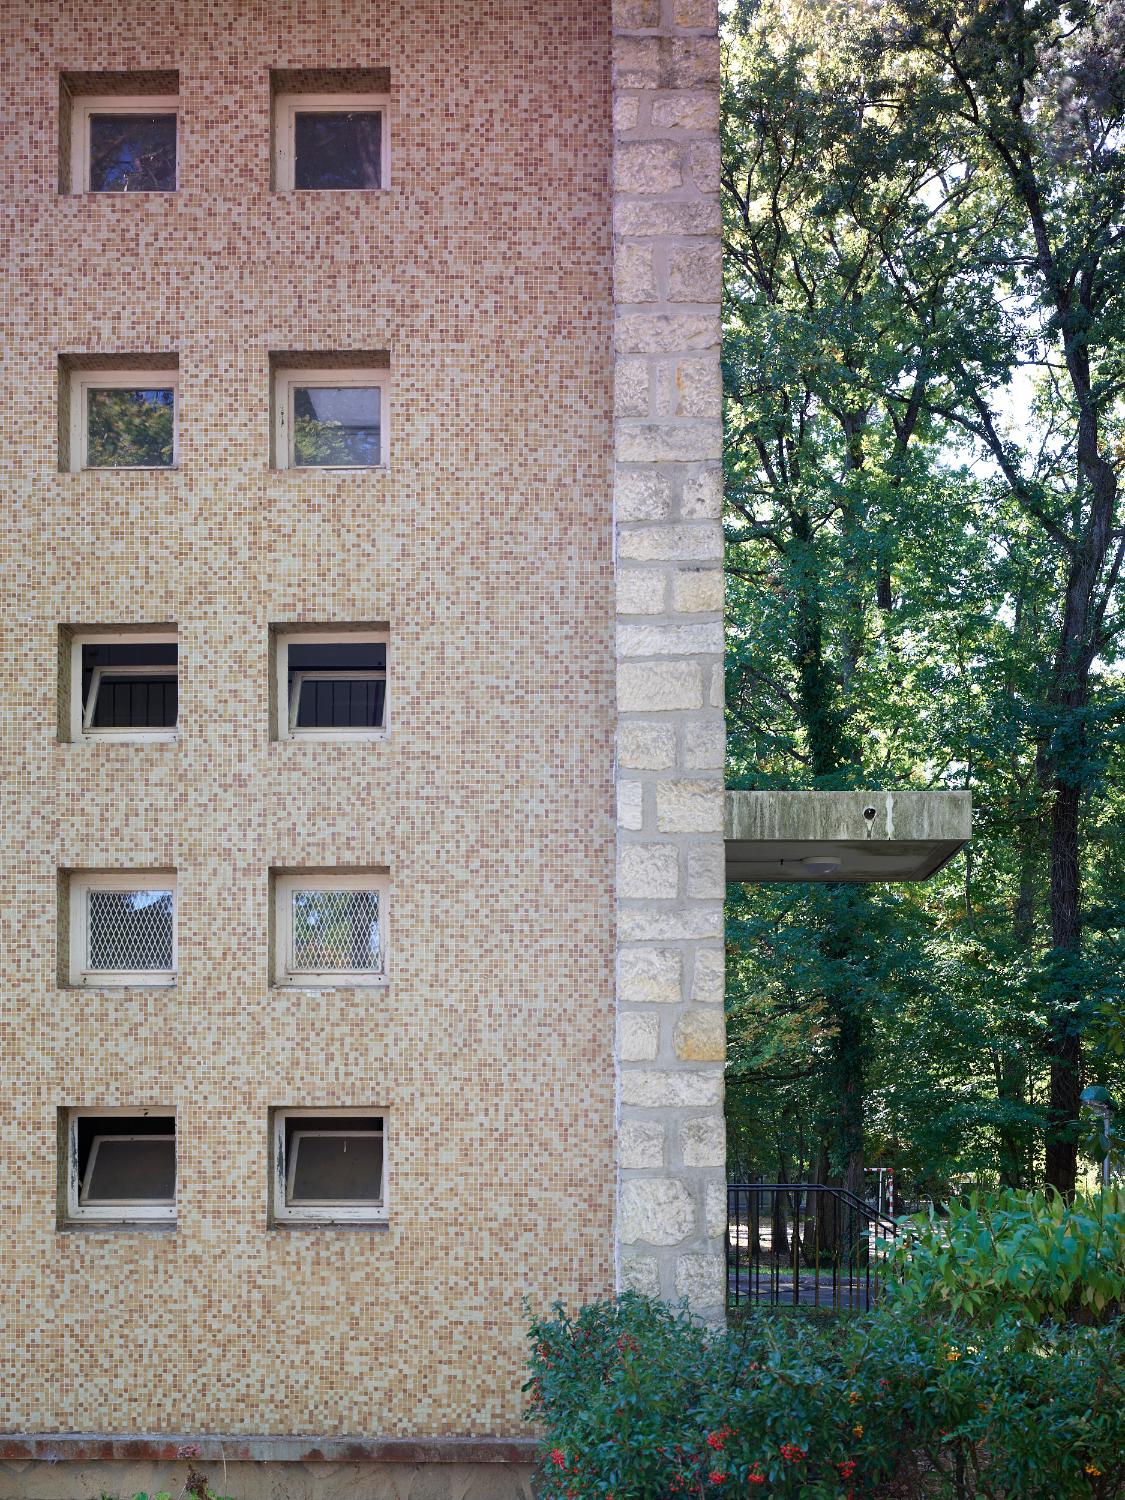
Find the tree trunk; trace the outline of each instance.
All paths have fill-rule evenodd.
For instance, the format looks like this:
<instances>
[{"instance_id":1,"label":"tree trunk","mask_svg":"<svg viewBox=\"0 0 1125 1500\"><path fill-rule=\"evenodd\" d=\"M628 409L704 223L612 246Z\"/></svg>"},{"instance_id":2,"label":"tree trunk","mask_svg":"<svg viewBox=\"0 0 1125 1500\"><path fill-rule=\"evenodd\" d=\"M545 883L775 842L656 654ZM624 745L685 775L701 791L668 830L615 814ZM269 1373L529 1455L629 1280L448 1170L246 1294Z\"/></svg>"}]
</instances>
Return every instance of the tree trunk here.
<instances>
[{"instance_id":1,"label":"tree trunk","mask_svg":"<svg viewBox=\"0 0 1125 1500\"><path fill-rule=\"evenodd\" d=\"M785 1200L782 1209L783 1222L791 1226L791 1242L786 1251L794 1259L798 1256L800 1249L800 1193L780 1195ZM779 1142L778 1153L780 1172L779 1182L796 1183L800 1181L800 1169L794 1170L794 1165Z\"/></svg>"},{"instance_id":2,"label":"tree trunk","mask_svg":"<svg viewBox=\"0 0 1125 1500\"><path fill-rule=\"evenodd\" d=\"M1055 744L1049 761L1054 793L1050 829L1050 916L1054 968L1050 1022L1050 1075L1046 1153L1046 1183L1069 1197L1076 1188L1079 1097L1081 1082L1081 1006L1085 990L1080 970L1082 923L1079 853L1082 794L1088 751L1085 713L1089 705L1089 674L1097 652L1095 599L1112 540L1112 522L1116 511L1117 481L1110 465L1097 454L1096 428L1087 418L1079 423L1078 464L1091 493L1090 520L1070 562L1059 643L1054 660L1051 705L1056 715Z\"/></svg>"},{"instance_id":3,"label":"tree trunk","mask_svg":"<svg viewBox=\"0 0 1125 1500\"><path fill-rule=\"evenodd\" d=\"M1081 939L1080 883L1078 862L1081 789L1076 783L1057 787L1051 830L1051 905L1052 941L1056 960L1055 987L1050 1022L1050 1045L1051 1053L1045 1177L1048 1184L1069 1197L1074 1194L1077 1178L1077 1146L1081 1059L1079 1008L1082 997L1082 982L1074 970Z\"/></svg>"},{"instance_id":4,"label":"tree trunk","mask_svg":"<svg viewBox=\"0 0 1125 1500\"><path fill-rule=\"evenodd\" d=\"M1054 794L1050 833L1050 913L1054 967L1050 1021L1050 1076L1045 1174L1047 1183L1069 1197L1076 1188L1079 1097L1081 1082L1081 1006L1085 989L1080 970L1082 923L1079 857L1082 794L1088 750L1085 714L1089 704L1089 676L1099 649L1099 620L1108 603L1108 591L1098 603L1107 563L1116 544L1113 530L1119 488L1113 466L1100 452L1097 407L1091 396L1089 360L1082 322L1065 315L1062 325L1068 368L1079 407L1076 450L1077 489L1088 496L1089 512L1070 553L1059 641L1053 664L1050 703L1056 714L1050 764ZM1111 579L1120 563L1120 555L1110 569ZM1084 305L1080 312L1085 319L1091 310Z\"/></svg>"},{"instance_id":5,"label":"tree trunk","mask_svg":"<svg viewBox=\"0 0 1125 1500\"><path fill-rule=\"evenodd\" d=\"M824 1234L823 1195L811 1191L807 1196L804 1224L803 1241L806 1263L811 1265L815 1263L819 1252L824 1249ZM828 1145L822 1139L815 1161L807 1175L811 1184L825 1184L829 1169Z\"/></svg>"},{"instance_id":6,"label":"tree trunk","mask_svg":"<svg viewBox=\"0 0 1125 1500\"><path fill-rule=\"evenodd\" d=\"M1019 826L1020 852L1019 881L1013 912L1013 934L1017 951L1030 954L1034 946L1036 914L1035 889L1036 864L1041 854L1042 839L1038 821L1029 818ZM1031 1185L1024 1130L1010 1121L1002 1121L998 1127L998 1159L1000 1184L1019 1190ZM1022 1105L1026 1103L1028 1075L1025 1060L1010 1046L1002 1049L995 1058L995 1067L998 1101L1002 1104Z\"/></svg>"},{"instance_id":7,"label":"tree trunk","mask_svg":"<svg viewBox=\"0 0 1125 1500\"><path fill-rule=\"evenodd\" d=\"M861 1006L851 991L836 991L826 995L827 1008L835 1023L835 1035L832 1046L835 1106L833 1166L842 1176L842 1186L862 1199L864 1183L864 1154L863 1143L867 1050L867 1028ZM857 917L855 909L858 898L853 897L843 911L833 911L832 929L823 940L823 952L830 963L846 957L850 950L850 930Z\"/></svg>"},{"instance_id":8,"label":"tree trunk","mask_svg":"<svg viewBox=\"0 0 1125 1500\"><path fill-rule=\"evenodd\" d=\"M775 1191L772 1195L771 1240L771 1254L778 1259L787 1259L789 1255L789 1246L785 1205L785 1194Z\"/></svg>"},{"instance_id":9,"label":"tree trunk","mask_svg":"<svg viewBox=\"0 0 1125 1500\"><path fill-rule=\"evenodd\" d=\"M817 779L832 776L854 759L837 685L825 660L823 619L819 573L808 517L798 517L794 524L794 545L788 557L795 595L795 636L801 718L808 742L812 772ZM865 1084L864 1026L851 995L826 995L826 1005L836 1024L832 1073L836 1108L832 1154L848 1188L862 1196L863 1174L863 1123ZM846 956L851 950L851 913L841 922L833 912L822 948L828 960Z\"/></svg>"},{"instance_id":10,"label":"tree trunk","mask_svg":"<svg viewBox=\"0 0 1125 1500\"><path fill-rule=\"evenodd\" d=\"M998 1127L998 1162L1000 1183L1003 1188L1023 1189L1029 1185L1023 1131L1010 1121L1002 1121ZM1022 1105L1026 1103L1025 1095L1027 1075L1023 1060L1009 1051L1002 1051L996 1060L997 1096L1001 1104Z\"/></svg>"},{"instance_id":11,"label":"tree trunk","mask_svg":"<svg viewBox=\"0 0 1125 1500\"><path fill-rule=\"evenodd\" d=\"M808 523L806 516L798 526L798 543L789 557L795 594L795 638L798 691L802 722L807 737L812 773L818 779L839 770L839 716L833 704L834 693L824 656L823 625L819 586Z\"/></svg>"}]
</instances>

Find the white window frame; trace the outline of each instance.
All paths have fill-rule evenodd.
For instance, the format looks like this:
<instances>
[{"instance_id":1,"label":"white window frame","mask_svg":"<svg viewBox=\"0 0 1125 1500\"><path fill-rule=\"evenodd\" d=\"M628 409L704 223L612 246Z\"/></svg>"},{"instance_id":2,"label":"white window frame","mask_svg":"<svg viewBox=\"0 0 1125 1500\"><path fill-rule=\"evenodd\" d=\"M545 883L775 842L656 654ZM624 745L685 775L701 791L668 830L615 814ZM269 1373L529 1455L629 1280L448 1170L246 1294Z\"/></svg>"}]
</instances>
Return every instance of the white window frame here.
<instances>
[{"instance_id":1,"label":"white window frame","mask_svg":"<svg viewBox=\"0 0 1125 1500\"><path fill-rule=\"evenodd\" d=\"M312 989L378 987L386 985L388 966L388 903L389 877L384 874L329 869L316 872L277 873L274 878L274 984L280 986ZM298 890L336 891L353 890L370 890L378 893L379 927L381 970L338 970L320 971L298 970L293 964L292 893Z\"/></svg>"},{"instance_id":2,"label":"white window frame","mask_svg":"<svg viewBox=\"0 0 1125 1500\"><path fill-rule=\"evenodd\" d=\"M387 190L390 183L390 95L369 93L290 93L274 96L274 175L276 191L317 193L336 192L379 193ZM349 111L380 112L382 116L380 177L382 185L378 188L320 189L296 189L295 184L295 118L298 113L336 113Z\"/></svg>"},{"instance_id":3,"label":"white window frame","mask_svg":"<svg viewBox=\"0 0 1125 1500\"><path fill-rule=\"evenodd\" d=\"M71 193L77 195L87 195L99 198L126 198L140 194L161 193L180 190L181 125L179 97L174 95L102 96L80 95L71 100ZM176 175L174 189L139 189L132 193L101 192L92 193L90 187L90 146L91 116L95 114L173 114L176 119Z\"/></svg>"},{"instance_id":4,"label":"white window frame","mask_svg":"<svg viewBox=\"0 0 1125 1500\"><path fill-rule=\"evenodd\" d=\"M320 1108L275 1108L273 1115L272 1219L279 1224L298 1223L329 1225L339 1223L384 1223L388 1217L387 1110L378 1107ZM336 1203L327 1200L292 1204L288 1202L295 1163L290 1162L286 1148L286 1120L308 1118L340 1120L341 1124L350 1118L380 1118L382 1147L382 1197L380 1202ZM340 1131L318 1130L308 1134L361 1134L342 1127Z\"/></svg>"},{"instance_id":5,"label":"white window frame","mask_svg":"<svg viewBox=\"0 0 1125 1500\"><path fill-rule=\"evenodd\" d=\"M138 869L74 873L69 878L69 892L70 984L86 988L165 987L176 984L178 973L178 934L179 898L176 871ZM94 970L89 967L89 901L90 891L116 890L171 890L173 910L172 950L173 966L170 970Z\"/></svg>"},{"instance_id":6,"label":"white window frame","mask_svg":"<svg viewBox=\"0 0 1125 1500\"><path fill-rule=\"evenodd\" d=\"M370 472L388 467L390 412L389 408L390 372L386 369L361 369L348 367L335 369L323 368L279 369L275 372L274 433L275 462L278 469L298 469L310 473L324 472L345 474ZM380 450L378 463L371 465L301 465L294 462L294 409L296 388L313 388L318 387L374 387L380 390Z\"/></svg>"},{"instance_id":7,"label":"white window frame","mask_svg":"<svg viewBox=\"0 0 1125 1500\"><path fill-rule=\"evenodd\" d=\"M179 430L180 402L178 369L119 370L121 369L75 369L70 372L70 466L72 472L86 471L99 474L111 474L121 472L163 473L175 470L179 463ZM173 449L171 465L121 465L88 467L88 393L90 389L123 389L171 389L173 394Z\"/></svg>"},{"instance_id":8,"label":"white window frame","mask_svg":"<svg viewBox=\"0 0 1125 1500\"><path fill-rule=\"evenodd\" d=\"M137 1107L89 1108L78 1107L67 1110L66 1218L69 1223L136 1225L175 1223L177 1218L179 1179L178 1133L175 1127L176 1113L175 1108L153 1107ZM81 1198L89 1179L100 1136L92 1142L85 1178L80 1182L78 1175L78 1126L80 1120L99 1119L118 1119L150 1117L172 1120L173 1128L168 1136L146 1136L145 1139L173 1139L176 1158L176 1195L171 1202L155 1202L150 1199L124 1200L114 1204L83 1204Z\"/></svg>"},{"instance_id":9,"label":"white window frame","mask_svg":"<svg viewBox=\"0 0 1125 1500\"><path fill-rule=\"evenodd\" d=\"M78 634L72 637L71 657L70 730L72 741L79 743L118 742L151 742L174 743L177 737L178 728L117 728L99 729L87 726L87 721L92 715L95 704L99 673L107 669L96 669L89 699L84 702L82 696L82 648L87 645L179 644L178 632L141 632L124 633L97 632ZM110 674L163 675L175 676L178 684L180 664L178 654L176 668L130 667L109 668Z\"/></svg>"},{"instance_id":10,"label":"white window frame","mask_svg":"<svg viewBox=\"0 0 1125 1500\"><path fill-rule=\"evenodd\" d=\"M368 741L385 737L389 720L389 690L384 686L383 721L381 726L369 729L320 727L300 728L295 725L300 697L289 698L288 650L291 645L382 644L389 647L389 633L385 631L353 631L329 628L315 631L279 631L276 638L277 732L279 739L342 741ZM298 674L302 680L382 680L387 683L390 657L383 672L371 670L341 671L308 671Z\"/></svg>"}]
</instances>

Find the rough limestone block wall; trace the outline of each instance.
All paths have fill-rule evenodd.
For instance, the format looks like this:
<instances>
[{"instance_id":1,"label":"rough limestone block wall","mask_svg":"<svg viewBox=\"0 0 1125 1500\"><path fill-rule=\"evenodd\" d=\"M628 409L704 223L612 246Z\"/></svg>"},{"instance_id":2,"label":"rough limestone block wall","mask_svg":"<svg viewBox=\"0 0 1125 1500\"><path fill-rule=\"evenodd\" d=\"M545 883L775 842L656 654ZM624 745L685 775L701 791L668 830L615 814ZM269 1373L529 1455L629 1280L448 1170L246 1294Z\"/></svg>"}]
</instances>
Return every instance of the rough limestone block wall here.
<instances>
[{"instance_id":1,"label":"rough limestone block wall","mask_svg":"<svg viewBox=\"0 0 1125 1500\"><path fill-rule=\"evenodd\" d=\"M723 1112L723 769L724 765L721 489L720 256L717 15L714 0L614 0L615 464L618 696L617 778L619 810L617 891L619 1116L618 1284L690 1303L701 1314L720 1318L724 1307L725 1155Z\"/></svg>"}]
</instances>

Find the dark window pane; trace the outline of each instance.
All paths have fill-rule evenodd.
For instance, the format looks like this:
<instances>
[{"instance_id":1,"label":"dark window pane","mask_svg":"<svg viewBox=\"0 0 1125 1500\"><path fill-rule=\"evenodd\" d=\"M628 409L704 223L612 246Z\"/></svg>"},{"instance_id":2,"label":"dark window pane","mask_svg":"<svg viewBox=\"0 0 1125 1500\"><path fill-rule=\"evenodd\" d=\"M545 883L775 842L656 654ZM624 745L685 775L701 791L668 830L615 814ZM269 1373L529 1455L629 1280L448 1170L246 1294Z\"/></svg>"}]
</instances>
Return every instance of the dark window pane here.
<instances>
[{"instance_id":1,"label":"dark window pane","mask_svg":"<svg viewBox=\"0 0 1125 1500\"><path fill-rule=\"evenodd\" d=\"M288 648L289 671L386 671L386 642L327 640L322 643L291 643Z\"/></svg>"},{"instance_id":2,"label":"dark window pane","mask_svg":"<svg viewBox=\"0 0 1125 1500\"><path fill-rule=\"evenodd\" d=\"M172 114L95 114L90 117L90 168L89 191L96 192L173 191L176 187L176 116Z\"/></svg>"},{"instance_id":3,"label":"dark window pane","mask_svg":"<svg viewBox=\"0 0 1125 1500\"><path fill-rule=\"evenodd\" d=\"M289 1203L380 1203L382 1195L382 1139L379 1135L359 1133L340 1130L327 1135L313 1134L299 1128L291 1134L291 1160Z\"/></svg>"},{"instance_id":4,"label":"dark window pane","mask_svg":"<svg viewBox=\"0 0 1125 1500\"><path fill-rule=\"evenodd\" d=\"M84 645L82 651L82 702L85 727L93 729L121 729L136 728L171 729L176 727L178 710L178 685L175 673L178 651L176 643L103 643ZM86 720L96 672L98 684L93 716Z\"/></svg>"},{"instance_id":5,"label":"dark window pane","mask_svg":"<svg viewBox=\"0 0 1125 1500\"><path fill-rule=\"evenodd\" d=\"M171 1203L175 1196L176 1172L174 1135L132 1139L127 1136L101 1135L95 1137L91 1153L91 1163L83 1183L81 1202L94 1205L126 1204L138 1199L154 1203Z\"/></svg>"},{"instance_id":6,"label":"dark window pane","mask_svg":"<svg viewBox=\"0 0 1125 1500\"><path fill-rule=\"evenodd\" d=\"M294 729L330 728L335 729L376 729L382 727L384 720L385 681L342 679L321 680L306 678L299 682L299 695Z\"/></svg>"},{"instance_id":7,"label":"dark window pane","mask_svg":"<svg viewBox=\"0 0 1125 1500\"><path fill-rule=\"evenodd\" d=\"M297 189L377 189L381 186L382 115L379 111L296 112L295 119L295 158L294 182Z\"/></svg>"},{"instance_id":8,"label":"dark window pane","mask_svg":"<svg viewBox=\"0 0 1125 1500\"><path fill-rule=\"evenodd\" d=\"M342 641L288 646L288 686L292 728L298 729L378 729L384 725L386 684L384 677L367 677L366 673L385 673L386 643Z\"/></svg>"},{"instance_id":9,"label":"dark window pane","mask_svg":"<svg viewBox=\"0 0 1125 1500\"><path fill-rule=\"evenodd\" d=\"M294 463L298 465L372 466L380 463L381 392L378 387L299 386L294 388Z\"/></svg>"},{"instance_id":10,"label":"dark window pane","mask_svg":"<svg viewBox=\"0 0 1125 1500\"><path fill-rule=\"evenodd\" d=\"M99 1137L112 1135L157 1136L173 1133L175 1129L175 1116L153 1114L104 1116L79 1114L76 1121L76 1131L78 1162L78 1178L80 1183L86 1179L94 1140Z\"/></svg>"},{"instance_id":11,"label":"dark window pane","mask_svg":"<svg viewBox=\"0 0 1125 1500\"><path fill-rule=\"evenodd\" d=\"M88 392L87 467L154 467L171 466L173 462L173 431L174 393L171 388L90 388Z\"/></svg>"},{"instance_id":12,"label":"dark window pane","mask_svg":"<svg viewBox=\"0 0 1125 1500\"><path fill-rule=\"evenodd\" d=\"M106 673L101 677L93 715L87 727L92 729L175 728L177 721L177 683L175 678L132 675L120 676Z\"/></svg>"}]
</instances>

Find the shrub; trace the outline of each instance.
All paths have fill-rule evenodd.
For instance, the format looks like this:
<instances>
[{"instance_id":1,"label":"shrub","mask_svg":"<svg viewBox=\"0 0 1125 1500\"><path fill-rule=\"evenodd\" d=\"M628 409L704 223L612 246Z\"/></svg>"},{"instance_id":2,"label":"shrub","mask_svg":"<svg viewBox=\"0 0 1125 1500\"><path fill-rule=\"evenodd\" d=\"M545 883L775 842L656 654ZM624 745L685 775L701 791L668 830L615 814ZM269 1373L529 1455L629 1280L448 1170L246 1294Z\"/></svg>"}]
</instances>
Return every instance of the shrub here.
<instances>
[{"instance_id":1,"label":"shrub","mask_svg":"<svg viewBox=\"0 0 1125 1500\"><path fill-rule=\"evenodd\" d=\"M180 1500L190 1496L197 1500L231 1500L231 1497L218 1496L210 1487L205 1476L189 1464L187 1478L182 1488L177 1487ZM146 1492L137 1492L131 1496L131 1500L173 1500L172 1493L162 1489L151 1496ZM103 1491L99 1500L116 1500Z\"/></svg>"},{"instance_id":2,"label":"shrub","mask_svg":"<svg viewBox=\"0 0 1125 1500\"><path fill-rule=\"evenodd\" d=\"M980 1330L951 1315L935 1317L892 1306L824 1327L757 1311L731 1331L706 1330L684 1312L632 1295L567 1314L561 1307L533 1323L529 1415L544 1426L542 1500L721 1500L729 1496L852 1497L881 1494L1035 1500L1120 1496L1125 1489L1125 1328L1052 1327L1032 1337L1027 1327L1001 1321Z\"/></svg>"},{"instance_id":3,"label":"shrub","mask_svg":"<svg viewBox=\"0 0 1125 1500\"><path fill-rule=\"evenodd\" d=\"M921 1217L908 1221L907 1233L892 1255L892 1283L896 1300L916 1309L951 1310L982 1322L1014 1313L1031 1322L1065 1318L1083 1322L1101 1322L1125 1312L1125 1190L1116 1188L1081 1197L1069 1205L1058 1193L1002 1191L951 1203L946 1217Z\"/></svg>"}]
</instances>

